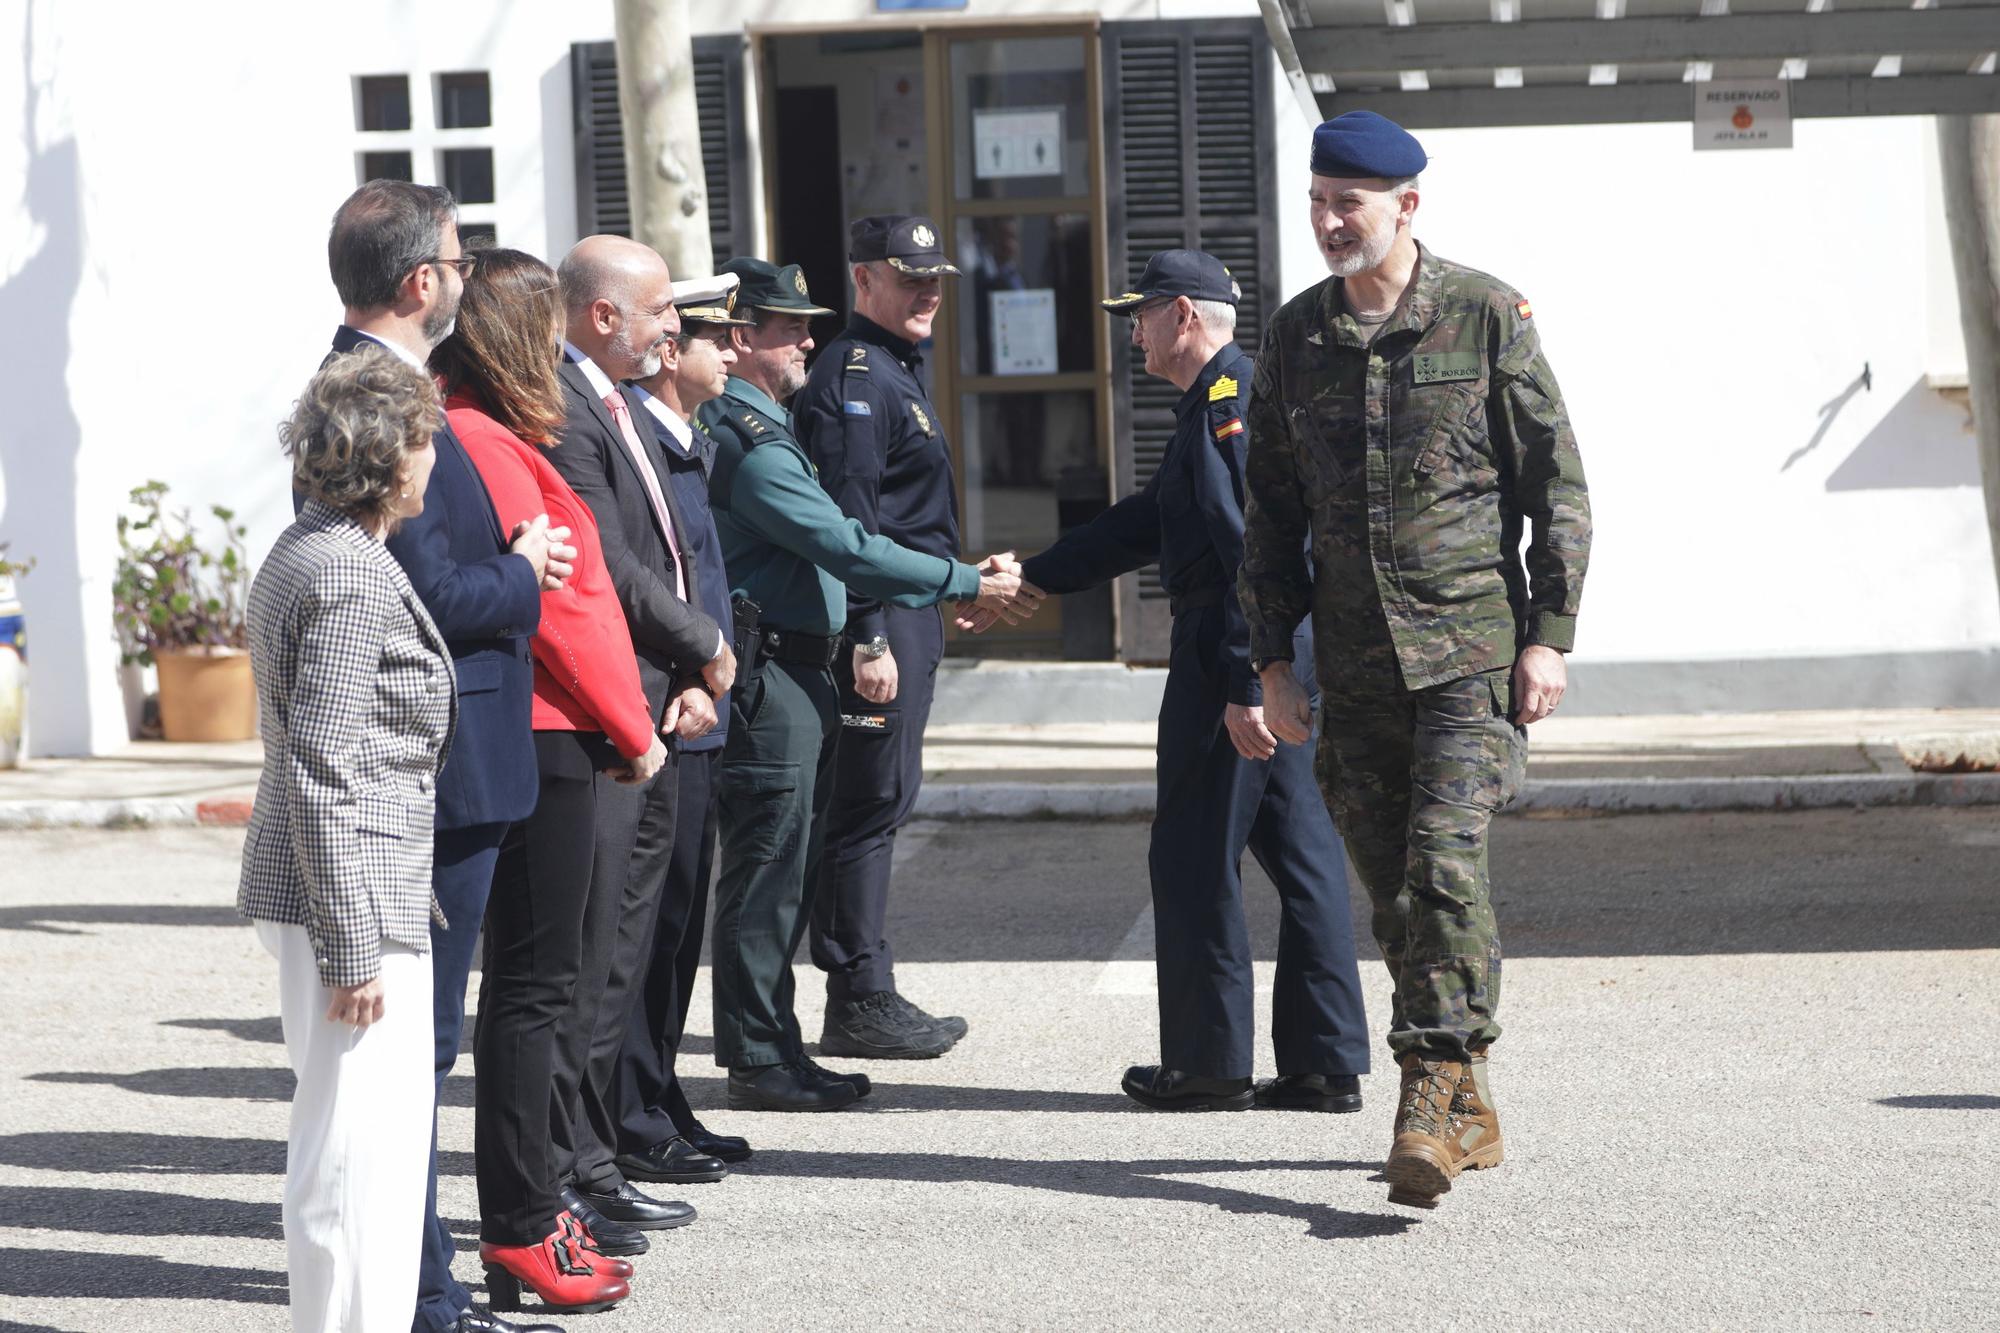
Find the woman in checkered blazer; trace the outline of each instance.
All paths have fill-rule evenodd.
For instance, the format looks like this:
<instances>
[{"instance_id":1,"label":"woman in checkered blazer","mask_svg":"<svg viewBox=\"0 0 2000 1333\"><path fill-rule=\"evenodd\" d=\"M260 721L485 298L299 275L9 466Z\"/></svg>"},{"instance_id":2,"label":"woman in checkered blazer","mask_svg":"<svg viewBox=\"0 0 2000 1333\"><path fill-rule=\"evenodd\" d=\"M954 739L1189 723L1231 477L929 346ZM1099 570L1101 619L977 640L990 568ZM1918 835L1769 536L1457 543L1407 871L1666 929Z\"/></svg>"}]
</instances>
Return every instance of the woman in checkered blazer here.
<instances>
[{"instance_id":1,"label":"woman in checkered blazer","mask_svg":"<svg viewBox=\"0 0 2000 1333\"><path fill-rule=\"evenodd\" d=\"M430 948L433 788L456 723L456 688L446 644L383 541L401 521L422 512L441 407L429 376L384 348L365 347L333 360L310 381L282 432L304 508L266 557L249 599L248 622L266 757L245 846L238 906L279 964L283 1032L295 1076L283 1211L294 1329L407 1329L415 1299L434 1091Z\"/></svg>"}]
</instances>

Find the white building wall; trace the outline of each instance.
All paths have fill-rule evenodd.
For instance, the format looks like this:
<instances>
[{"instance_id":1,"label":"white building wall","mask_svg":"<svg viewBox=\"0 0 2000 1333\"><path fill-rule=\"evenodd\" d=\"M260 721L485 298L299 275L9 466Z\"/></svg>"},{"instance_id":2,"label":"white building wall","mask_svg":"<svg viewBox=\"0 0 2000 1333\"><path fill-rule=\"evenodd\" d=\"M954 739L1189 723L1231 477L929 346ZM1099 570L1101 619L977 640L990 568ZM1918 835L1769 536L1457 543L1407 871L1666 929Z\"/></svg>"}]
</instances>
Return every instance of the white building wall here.
<instances>
[{"instance_id":1,"label":"white building wall","mask_svg":"<svg viewBox=\"0 0 2000 1333\"><path fill-rule=\"evenodd\" d=\"M2000 645L2000 616L1963 411L1922 385L1926 373L1962 370L1928 120L1801 121L1792 152L1693 155L1684 125L1425 133L1433 159L1418 232L1442 253L1500 274L1528 294L1578 423L1599 521L1578 659L1610 662L1925 651ZM324 236L333 210L355 184L354 75L412 73L419 179L435 178L422 126L428 73L485 69L493 79L494 127L469 138L495 147L500 243L555 257L575 239L568 48L611 36L611 1L494 0L488 7L380 0L325 7L224 0L174 7L97 0L0 0L0 31L18 35L18 58L0 62L0 105L18 109L0 140L0 360L10 412L0 423L0 538L42 563L21 586L32 638L34 743L42 754L99 751L124 739L127 723L109 625L116 511L131 486L157 476L188 505L231 504L250 522L253 560L290 520L288 485L274 427L321 356L340 313L325 273ZM1279 80L1277 118L1285 290L1318 280L1303 202L1309 126ZM702 32L753 22L842 22L873 17L869 0L772 1L695 10ZM1097 6L974 0L966 18L1087 11L1119 19L1255 13L1251 3L1109 3ZM1818 437L1822 406L1838 398L1867 362L1875 389L1848 397Z\"/></svg>"}]
</instances>

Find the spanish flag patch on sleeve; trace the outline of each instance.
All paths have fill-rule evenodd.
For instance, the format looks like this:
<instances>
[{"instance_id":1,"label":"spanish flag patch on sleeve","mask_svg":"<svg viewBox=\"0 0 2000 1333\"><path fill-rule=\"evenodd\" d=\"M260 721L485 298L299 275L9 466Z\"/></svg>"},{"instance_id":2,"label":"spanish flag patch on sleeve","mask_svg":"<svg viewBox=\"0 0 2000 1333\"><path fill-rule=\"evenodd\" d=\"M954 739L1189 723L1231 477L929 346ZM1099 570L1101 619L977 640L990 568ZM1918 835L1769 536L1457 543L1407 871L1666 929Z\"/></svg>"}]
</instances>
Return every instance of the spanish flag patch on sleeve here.
<instances>
[{"instance_id":1,"label":"spanish flag patch on sleeve","mask_svg":"<svg viewBox=\"0 0 2000 1333\"><path fill-rule=\"evenodd\" d=\"M1526 298L1516 302L1515 308L1519 317L1524 320L1532 318L1532 310L1530 302Z\"/></svg>"},{"instance_id":2,"label":"spanish flag patch on sleeve","mask_svg":"<svg viewBox=\"0 0 2000 1333\"><path fill-rule=\"evenodd\" d=\"M1244 433L1245 427L1240 417L1231 419L1221 424L1217 425L1214 432L1215 438L1219 441Z\"/></svg>"}]
</instances>

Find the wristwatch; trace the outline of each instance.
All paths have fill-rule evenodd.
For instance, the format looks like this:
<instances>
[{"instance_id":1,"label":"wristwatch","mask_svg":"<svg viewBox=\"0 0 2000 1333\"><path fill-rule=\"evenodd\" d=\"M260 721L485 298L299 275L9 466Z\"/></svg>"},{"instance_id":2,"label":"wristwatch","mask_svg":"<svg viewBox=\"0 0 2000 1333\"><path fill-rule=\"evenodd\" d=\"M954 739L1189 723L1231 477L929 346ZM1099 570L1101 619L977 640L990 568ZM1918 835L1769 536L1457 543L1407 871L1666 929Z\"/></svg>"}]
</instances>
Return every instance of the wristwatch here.
<instances>
[{"instance_id":1,"label":"wristwatch","mask_svg":"<svg viewBox=\"0 0 2000 1333\"><path fill-rule=\"evenodd\" d=\"M878 660L889 653L890 645L885 635L878 634L867 640L854 643L855 650L868 660Z\"/></svg>"},{"instance_id":2,"label":"wristwatch","mask_svg":"<svg viewBox=\"0 0 2000 1333\"><path fill-rule=\"evenodd\" d=\"M1266 668L1281 663L1288 663L1293 660L1289 654L1283 657L1271 656L1252 659L1250 665L1253 672L1260 675Z\"/></svg>"}]
</instances>

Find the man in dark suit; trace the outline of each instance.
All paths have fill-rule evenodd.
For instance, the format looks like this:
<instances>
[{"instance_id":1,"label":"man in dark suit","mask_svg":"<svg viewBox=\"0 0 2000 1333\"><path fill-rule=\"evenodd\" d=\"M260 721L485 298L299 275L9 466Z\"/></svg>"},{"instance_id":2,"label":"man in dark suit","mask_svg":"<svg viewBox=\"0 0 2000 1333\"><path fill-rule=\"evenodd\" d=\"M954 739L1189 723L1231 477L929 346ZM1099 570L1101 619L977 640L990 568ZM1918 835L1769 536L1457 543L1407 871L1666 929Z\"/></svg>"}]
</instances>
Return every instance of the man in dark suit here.
<instances>
[{"instance_id":1,"label":"man in dark suit","mask_svg":"<svg viewBox=\"0 0 2000 1333\"><path fill-rule=\"evenodd\" d=\"M684 723L679 750L679 794L671 858L644 984L630 1012L618 1077L619 1171L629 1179L662 1183L717 1180L752 1151L744 1138L714 1134L693 1114L674 1067L693 995L715 859L718 801L714 777L727 737L728 706L718 706L714 728L694 736ZM689 520L698 605L719 622L732 617L730 587L708 498L715 444L693 416L696 408L722 394L737 356L730 344L730 329L750 324L734 315L737 274L674 283L680 331L662 347L661 367L653 377L630 387L640 399L680 510Z\"/></svg>"},{"instance_id":2,"label":"man in dark suit","mask_svg":"<svg viewBox=\"0 0 2000 1333\"><path fill-rule=\"evenodd\" d=\"M699 609L692 534L636 398L619 384L658 372L662 347L678 329L670 275L661 256L643 244L613 235L580 240L559 266L570 354L560 369L567 411L563 443L549 457L598 521L604 554L631 631L643 688L662 732L671 737L684 710L709 711L734 680L735 658L717 621ZM601 1243L619 1249L620 1228L653 1229L684 1224L694 1216L686 1204L652 1199L626 1182L614 1161L619 1136L614 1091L627 1017L646 969L672 853L678 794L678 759L672 759L648 785L620 789L621 803L598 811L597 863L628 865L625 877L596 876L584 913L584 954L575 997L558 1030L558 1103L551 1121L559 1152L570 1160L565 1200Z\"/></svg>"},{"instance_id":3,"label":"man in dark suit","mask_svg":"<svg viewBox=\"0 0 2000 1333\"><path fill-rule=\"evenodd\" d=\"M502 530L484 484L441 414L433 443L436 459L423 512L404 523L387 545L447 642L457 675L460 722L437 785L433 888L447 926L432 926L435 1083L440 1092L459 1050L467 982L502 835L510 823L529 814L536 800L536 769L529 722L532 678L527 639L540 622L540 589L559 587L575 554L543 517L509 535ZM328 359L372 341L422 369L433 347L449 333L472 259L461 254L453 197L441 188L378 179L356 190L335 214L328 244L330 273L346 311ZM499 1333L517 1326L472 1305L470 1294L449 1273L454 1240L435 1210L435 1123L414 1333Z\"/></svg>"}]
</instances>

